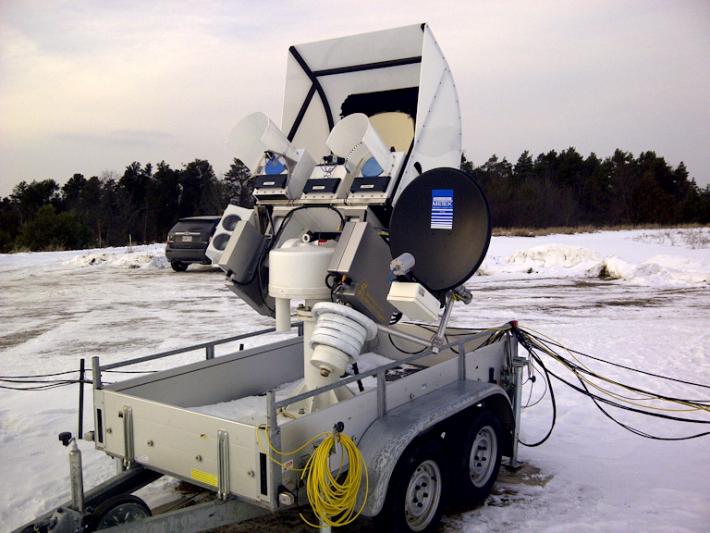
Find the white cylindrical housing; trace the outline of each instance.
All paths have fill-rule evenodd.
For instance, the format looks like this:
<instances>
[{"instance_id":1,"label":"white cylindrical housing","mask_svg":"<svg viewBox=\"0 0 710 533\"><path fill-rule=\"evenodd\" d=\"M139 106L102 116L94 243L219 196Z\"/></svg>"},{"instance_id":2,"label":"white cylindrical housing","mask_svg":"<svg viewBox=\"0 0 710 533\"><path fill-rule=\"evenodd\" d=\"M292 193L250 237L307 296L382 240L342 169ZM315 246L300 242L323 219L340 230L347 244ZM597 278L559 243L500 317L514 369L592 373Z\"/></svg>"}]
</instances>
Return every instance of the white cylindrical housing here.
<instances>
[{"instance_id":1,"label":"white cylindrical housing","mask_svg":"<svg viewBox=\"0 0 710 533\"><path fill-rule=\"evenodd\" d=\"M373 156L383 170L388 171L391 165L392 155L389 149L384 143L366 115L362 113L355 113L344 118L335 125L326 141L326 145L337 155L349 161L352 169Z\"/></svg>"},{"instance_id":2,"label":"white cylindrical housing","mask_svg":"<svg viewBox=\"0 0 710 533\"><path fill-rule=\"evenodd\" d=\"M334 248L296 241L293 246L283 247L269 252L269 294L275 298L303 300L321 300L330 298L330 290L325 283L325 279Z\"/></svg>"},{"instance_id":3,"label":"white cylindrical housing","mask_svg":"<svg viewBox=\"0 0 710 533\"><path fill-rule=\"evenodd\" d=\"M332 374L339 376L345 372L348 364L358 358L365 342L374 338L377 333L377 326L373 321L358 311L344 305L327 302L321 302L314 306L312 312L317 321L310 342L313 352L310 363L321 370L321 374L325 376Z\"/></svg>"},{"instance_id":4,"label":"white cylindrical housing","mask_svg":"<svg viewBox=\"0 0 710 533\"><path fill-rule=\"evenodd\" d=\"M290 300L285 298L275 298L275 310L276 328L276 332L281 333L285 333L290 331Z\"/></svg>"}]
</instances>

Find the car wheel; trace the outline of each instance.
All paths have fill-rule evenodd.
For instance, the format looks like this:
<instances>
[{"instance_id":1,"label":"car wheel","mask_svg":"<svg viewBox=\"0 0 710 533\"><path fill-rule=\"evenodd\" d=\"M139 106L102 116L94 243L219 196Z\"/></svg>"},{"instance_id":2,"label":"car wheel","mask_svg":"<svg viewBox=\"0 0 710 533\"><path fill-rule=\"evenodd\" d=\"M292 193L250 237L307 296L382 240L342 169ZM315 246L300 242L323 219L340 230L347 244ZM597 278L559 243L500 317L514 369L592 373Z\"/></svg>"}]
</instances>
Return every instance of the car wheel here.
<instances>
[{"instance_id":1,"label":"car wheel","mask_svg":"<svg viewBox=\"0 0 710 533\"><path fill-rule=\"evenodd\" d=\"M498 475L501 463L501 455L502 432L499 420L489 411L483 410L474 416L464 437L452 470L453 479L459 503L467 505L479 504L487 498Z\"/></svg>"},{"instance_id":2,"label":"car wheel","mask_svg":"<svg viewBox=\"0 0 710 533\"><path fill-rule=\"evenodd\" d=\"M187 270L188 266L188 264L178 261L172 261L171 264L172 269L177 272L183 272Z\"/></svg>"},{"instance_id":3,"label":"car wheel","mask_svg":"<svg viewBox=\"0 0 710 533\"><path fill-rule=\"evenodd\" d=\"M435 442L414 442L405 452L399 460L391 477L383 509L377 519L382 530L401 532L427 532L435 530L440 519L445 504L447 471L441 446Z\"/></svg>"}]
</instances>

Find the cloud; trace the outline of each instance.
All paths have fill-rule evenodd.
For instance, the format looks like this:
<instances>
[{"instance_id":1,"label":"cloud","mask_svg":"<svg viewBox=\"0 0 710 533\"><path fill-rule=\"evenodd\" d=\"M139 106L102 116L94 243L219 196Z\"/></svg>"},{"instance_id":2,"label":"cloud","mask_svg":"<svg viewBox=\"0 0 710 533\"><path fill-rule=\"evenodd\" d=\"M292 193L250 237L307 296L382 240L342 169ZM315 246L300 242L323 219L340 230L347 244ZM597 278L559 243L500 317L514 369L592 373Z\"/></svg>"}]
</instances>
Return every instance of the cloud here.
<instances>
[{"instance_id":1,"label":"cloud","mask_svg":"<svg viewBox=\"0 0 710 533\"><path fill-rule=\"evenodd\" d=\"M462 105L466 153L479 163L494 152L515 159L526 147L536 152L576 145L580 151L607 155L617 146L634 152L652 148L676 164L683 159L697 179L710 180L710 154L704 145L710 136L710 110L706 104L710 85L710 3L669 3L649 1L615 2L453 2L395 1L385 4L346 0L338 2L99 2L5 2L0 4L0 195L7 194L15 182L35 176L68 176L77 170L92 175L106 168L120 169L133 160L152 161L164 159L176 166L198 157L208 158L219 172L225 170L230 158L222 142L234 124L244 115L260 109L280 123L287 51L290 44L428 21L452 68Z\"/></svg>"}]
</instances>

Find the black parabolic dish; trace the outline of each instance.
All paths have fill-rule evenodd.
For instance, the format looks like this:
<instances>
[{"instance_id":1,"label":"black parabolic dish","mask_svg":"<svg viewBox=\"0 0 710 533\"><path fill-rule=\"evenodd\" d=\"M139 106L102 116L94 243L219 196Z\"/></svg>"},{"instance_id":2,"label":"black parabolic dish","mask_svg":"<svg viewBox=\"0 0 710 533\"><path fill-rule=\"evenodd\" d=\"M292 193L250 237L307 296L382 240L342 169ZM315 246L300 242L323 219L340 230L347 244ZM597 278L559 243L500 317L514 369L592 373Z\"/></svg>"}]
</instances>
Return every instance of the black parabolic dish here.
<instances>
[{"instance_id":1,"label":"black parabolic dish","mask_svg":"<svg viewBox=\"0 0 710 533\"><path fill-rule=\"evenodd\" d=\"M489 206L483 191L472 177L458 169L443 167L426 171L412 181L402 193L395 204L390 221L390 247L393 258L407 252L415 257L414 278L432 292L446 291L462 284L478 269L486 254L491 239L491 223Z\"/></svg>"}]
</instances>

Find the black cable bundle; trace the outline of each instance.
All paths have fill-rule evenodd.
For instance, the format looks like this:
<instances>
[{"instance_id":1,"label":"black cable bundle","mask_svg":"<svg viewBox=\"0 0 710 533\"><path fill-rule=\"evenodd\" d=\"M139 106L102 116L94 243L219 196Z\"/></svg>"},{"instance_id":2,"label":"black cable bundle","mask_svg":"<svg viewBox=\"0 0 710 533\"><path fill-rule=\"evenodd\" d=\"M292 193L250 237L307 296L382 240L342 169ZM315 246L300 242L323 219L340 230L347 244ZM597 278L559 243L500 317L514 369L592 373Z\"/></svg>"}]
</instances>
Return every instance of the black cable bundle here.
<instances>
[{"instance_id":1,"label":"black cable bundle","mask_svg":"<svg viewBox=\"0 0 710 533\"><path fill-rule=\"evenodd\" d=\"M679 404L686 410L710 411L710 400L703 400L680 398L657 393L638 387L628 385L606 377L587 368L583 365L564 356L551 347L555 346L571 354L589 358L609 365L656 378L703 388L710 389L710 385L693 382L637 369L571 349L534 333L520 328L511 322L511 330L520 344L525 348L533 362L542 370L549 391L553 409L551 426L545 437L538 442L530 444L519 441L525 446L538 446L548 439L555 427L557 408L551 378L553 377L563 384L591 399L597 408L608 418L621 427L637 435L654 440L671 441L688 440L710 435L710 431L703 432L682 437L666 437L651 434L621 421L611 414L604 406L609 406L636 413L676 422L698 424L710 424L710 420L700 420L656 412L650 410L669 411L665 409L651 407L645 408L634 407L638 401L655 400ZM561 364L577 378L579 384L572 383L546 367L540 354L546 355ZM642 398L632 398L608 390L592 382L589 378L605 382L643 396ZM590 386L597 389L598 393L591 391ZM534 403L541 401L542 397Z\"/></svg>"},{"instance_id":2,"label":"black cable bundle","mask_svg":"<svg viewBox=\"0 0 710 533\"><path fill-rule=\"evenodd\" d=\"M85 380L68 378L50 379L45 378L56 378L70 374L79 374L79 369L66 371L40 374L26 375L16 375L0 376L0 389L23 391L43 391L79 383L91 384L92 380L84 379ZM105 370L102 372L125 374L143 374L157 372L156 370L135 371L119 370Z\"/></svg>"}]
</instances>

